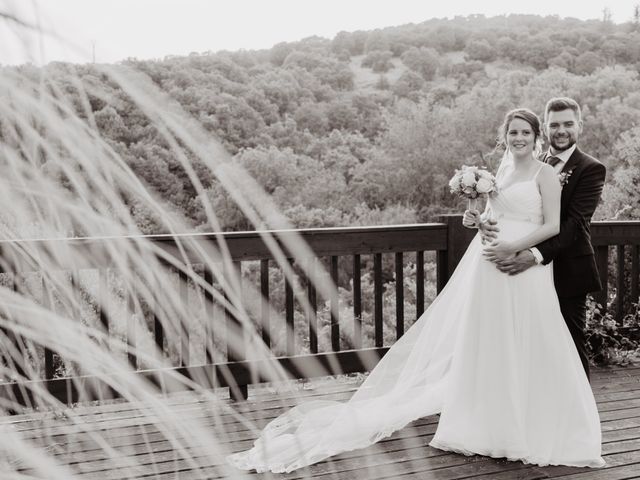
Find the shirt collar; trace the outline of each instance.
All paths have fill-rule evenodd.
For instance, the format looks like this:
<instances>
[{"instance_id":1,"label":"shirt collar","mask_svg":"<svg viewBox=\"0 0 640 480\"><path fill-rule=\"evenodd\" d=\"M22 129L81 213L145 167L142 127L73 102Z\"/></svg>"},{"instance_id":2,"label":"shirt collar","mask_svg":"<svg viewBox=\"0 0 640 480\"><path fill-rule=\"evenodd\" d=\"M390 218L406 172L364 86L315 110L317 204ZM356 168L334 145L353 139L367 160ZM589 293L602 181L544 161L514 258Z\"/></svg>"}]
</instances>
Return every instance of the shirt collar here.
<instances>
[{"instance_id":1,"label":"shirt collar","mask_svg":"<svg viewBox=\"0 0 640 480\"><path fill-rule=\"evenodd\" d=\"M553 155L550 151L550 149L547 153L546 158L553 156L560 159L564 165L567 162L576 149L578 144L574 144L573 146L568 149L561 152L555 155Z\"/></svg>"}]
</instances>

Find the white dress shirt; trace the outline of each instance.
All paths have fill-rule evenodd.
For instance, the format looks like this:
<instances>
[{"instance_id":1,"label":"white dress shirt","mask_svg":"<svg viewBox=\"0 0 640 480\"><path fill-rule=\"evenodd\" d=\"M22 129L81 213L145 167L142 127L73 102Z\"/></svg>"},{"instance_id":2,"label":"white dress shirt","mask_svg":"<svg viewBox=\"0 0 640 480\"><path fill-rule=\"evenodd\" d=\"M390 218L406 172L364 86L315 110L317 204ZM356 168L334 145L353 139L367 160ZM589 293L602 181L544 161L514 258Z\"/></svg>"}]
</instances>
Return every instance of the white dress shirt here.
<instances>
[{"instance_id":1,"label":"white dress shirt","mask_svg":"<svg viewBox=\"0 0 640 480\"><path fill-rule=\"evenodd\" d=\"M573 146L568 149L558 153L554 155L549 151L545 156L545 161L549 157L553 156L561 160L554 167L556 173L560 173L566 163L574 152L577 147L575 143Z\"/></svg>"}]
</instances>

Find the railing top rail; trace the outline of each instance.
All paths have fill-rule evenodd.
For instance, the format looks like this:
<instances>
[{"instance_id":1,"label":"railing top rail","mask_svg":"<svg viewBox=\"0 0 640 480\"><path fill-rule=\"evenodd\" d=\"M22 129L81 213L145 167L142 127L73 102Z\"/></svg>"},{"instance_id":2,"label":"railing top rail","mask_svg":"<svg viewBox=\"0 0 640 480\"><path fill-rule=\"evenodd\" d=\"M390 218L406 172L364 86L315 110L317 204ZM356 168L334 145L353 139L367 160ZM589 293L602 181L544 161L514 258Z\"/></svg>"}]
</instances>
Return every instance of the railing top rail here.
<instances>
[{"instance_id":1,"label":"railing top rail","mask_svg":"<svg viewBox=\"0 0 640 480\"><path fill-rule=\"evenodd\" d=\"M333 227L290 229L244 231L214 232L201 232L166 234L95 236L81 237L37 238L6 239L0 241L0 247L17 243L62 242L94 242L114 240L134 240L145 239L160 242L164 241L171 242L177 239L199 239L214 240L220 237L227 239L242 238L257 238L264 234L279 235L283 234L318 235L329 235L339 233L371 233L392 231L397 232L401 231L410 232L432 230L437 231L442 229L445 224L437 222L429 223L367 226ZM616 230L625 229L640 234L640 220L619 220L615 221L595 221L591 224L596 233L601 234L605 228ZM456 213L450 216L461 216Z\"/></svg>"},{"instance_id":2,"label":"railing top rail","mask_svg":"<svg viewBox=\"0 0 640 480\"><path fill-rule=\"evenodd\" d=\"M274 258L263 237L273 237L281 247L294 238L300 238L308 245L316 256L334 256L391 252L447 250L448 226L444 223L422 223L393 225L318 228L230 232L201 232L175 234L112 236L42 239L17 239L0 241L0 256L4 262L0 269L4 271L34 271L38 263L35 258L29 258L31 252L53 251L70 260L69 269L94 268L105 268L111 266L109 250L120 242L142 245L188 263L202 263L202 251L209 251L222 242L226 243L232 261L260 260ZM601 221L592 223L592 242L596 246L627 244L640 245L640 221Z\"/></svg>"},{"instance_id":3,"label":"railing top rail","mask_svg":"<svg viewBox=\"0 0 640 480\"><path fill-rule=\"evenodd\" d=\"M604 245L633 244L640 244L640 221L607 221L593 222L591 226L591 231L592 243L596 246Z\"/></svg>"},{"instance_id":4,"label":"railing top rail","mask_svg":"<svg viewBox=\"0 0 640 480\"><path fill-rule=\"evenodd\" d=\"M329 235L339 233L371 233L391 231L398 232L436 230L440 230L446 225L442 223L435 222L431 223L407 224L368 226L332 227L291 229L259 230L247 231L201 232L166 234L126 235L92 236L82 237L38 238L5 239L0 241L0 246L18 243L61 242L94 242L114 240L136 240L145 239L153 241L173 241L177 239L199 239L214 240L220 236L226 239L243 238L257 238L265 234L279 235L284 234L317 235Z\"/></svg>"},{"instance_id":5,"label":"railing top rail","mask_svg":"<svg viewBox=\"0 0 640 480\"><path fill-rule=\"evenodd\" d=\"M0 241L0 255L6 263L1 268L5 271L34 271L37 264L35 257L40 252L50 250L56 252L58 257L69 259L69 269L97 268L107 268L113 263L109 252L120 242L129 243L136 248L145 249L147 253L161 253L187 263L203 263L203 251L211 254L210 258L216 258L215 247L224 241L232 261L260 260L273 258L273 254L265 242L264 237L272 237L282 247L295 238L302 239L316 256L334 256L391 252L442 250L447 249L447 225L440 223L421 224L303 229L208 233L199 233L90 237L62 239L10 240Z\"/></svg>"}]
</instances>

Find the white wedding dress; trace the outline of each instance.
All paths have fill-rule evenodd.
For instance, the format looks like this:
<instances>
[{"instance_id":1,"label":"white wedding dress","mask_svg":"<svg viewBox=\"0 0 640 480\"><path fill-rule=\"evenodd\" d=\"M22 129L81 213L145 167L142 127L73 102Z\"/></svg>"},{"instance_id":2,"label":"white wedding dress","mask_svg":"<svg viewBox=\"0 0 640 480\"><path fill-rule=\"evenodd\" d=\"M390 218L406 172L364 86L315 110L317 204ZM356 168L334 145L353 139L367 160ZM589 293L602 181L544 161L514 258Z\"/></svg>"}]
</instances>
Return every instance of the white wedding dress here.
<instances>
[{"instance_id":1,"label":"white wedding dress","mask_svg":"<svg viewBox=\"0 0 640 480\"><path fill-rule=\"evenodd\" d=\"M477 454L543 465L602 466L600 420L591 389L571 336L562 317L553 281L552 267L539 265L513 277L503 274L482 256L482 244L478 234L472 242L446 286L422 316L390 349L348 402L312 401L293 408L267 425L251 449L227 457L229 463L241 469L262 471L289 472L339 453L371 445L414 420L440 412L440 421L430 446L467 455ZM501 239L517 239L538 228L542 221L542 203L535 179L510 185L489 201L488 207L499 222Z\"/></svg>"}]
</instances>

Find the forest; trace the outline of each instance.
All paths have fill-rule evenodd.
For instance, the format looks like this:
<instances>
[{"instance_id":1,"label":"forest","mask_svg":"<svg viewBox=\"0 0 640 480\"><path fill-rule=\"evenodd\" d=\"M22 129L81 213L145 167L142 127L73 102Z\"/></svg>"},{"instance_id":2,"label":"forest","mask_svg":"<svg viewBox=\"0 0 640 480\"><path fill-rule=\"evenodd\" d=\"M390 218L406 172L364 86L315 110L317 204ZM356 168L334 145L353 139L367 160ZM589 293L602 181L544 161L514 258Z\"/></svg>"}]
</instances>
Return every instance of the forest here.
<instances>
[{"instance_id":1,"label":"forest","mask_svg":"<svg viewBox=\"0 0 640 480\"><path fill-rule=\"evenodd\" d=\"M553 16L517 15L486 17L482 15L439 19L369 31L341 32L331 39L311 37L262 50L202 52L151 60L128 59L121 64L145 75L219 140L235 161L258 181L293 225L300 228L433 222L440 213L461 212L465 205L449 192L448 179L460 165L482 165L494 171L502 152L496 149L497 129L506 111L516 107L527 107L542 115L546 101L553 96L571 96L583 107L584 131L580 140L581 149L601 160L608 168L607 184L594 219L640 219L640 17L629 12L630 21L616 25L607 18L587 21ZM8 68L35 78L44 72L78 107L78 115L84 115L80 92L87 92L92 119L103 138L171 211L185 218L194 231L212 231L198 194L168 144L131 99L94 64L51 63L41 69L31 65ZM217 179L205 169L195 169L224 231L253 230L252 225ZM161 219L132 199L129 207L141 233L164 233ZM92 85L111 92L108 102L104 96L92 95ZM348 273L341 268L341 288L349 289ZM7 126L0 121L0 140L10 137ZM385 292L385 305L393 305L393 288ZM363 278L363 290L371 289L371 278ZM274 297L284 288L273 284ZM431 283L428 300L436 294Z\"/></svg>"},{"instance_id":2,"label":"forest","mask_svg":"<svg viewBox=\"0 0 640 480\"><path fill-rule=\"evenodd\" d=\"M129 59L122 63L143 73L198 120L263 187L296 227L318 227L404 223L432 221L439 213L460 211L463 206L448 191L447 182L454 170L464 163L494 168L501 152L494 151L497 129L505 112L517 106L529 107L541 115L548 97L563 95L574 97L583 107L584 131L579 146L608 166L607 186L596 219L640 219L640 124L640 26L637 18L625 24L614 24L606 19L587 21L567 18L512 15L495 17L473 16L434 20L371 31L341 32L332 39L313 37L256 51L195 52L188 56L148 60ZM199 197L166 143L130 99L91 64L77 65L51 62L44 70L71 97L80 95L74 78L112 90L114 102L88 94L94 120L102 135L168 207L183 215L197 231L209 230ZM203 172L201 180L225 231L253 229L215 179ZM143 233L159 233L163 228L151 213L133 203L130 207ZM39 68L28 65L17 67L23 74L39 75Z\"/></svg>"}]
</instances>

